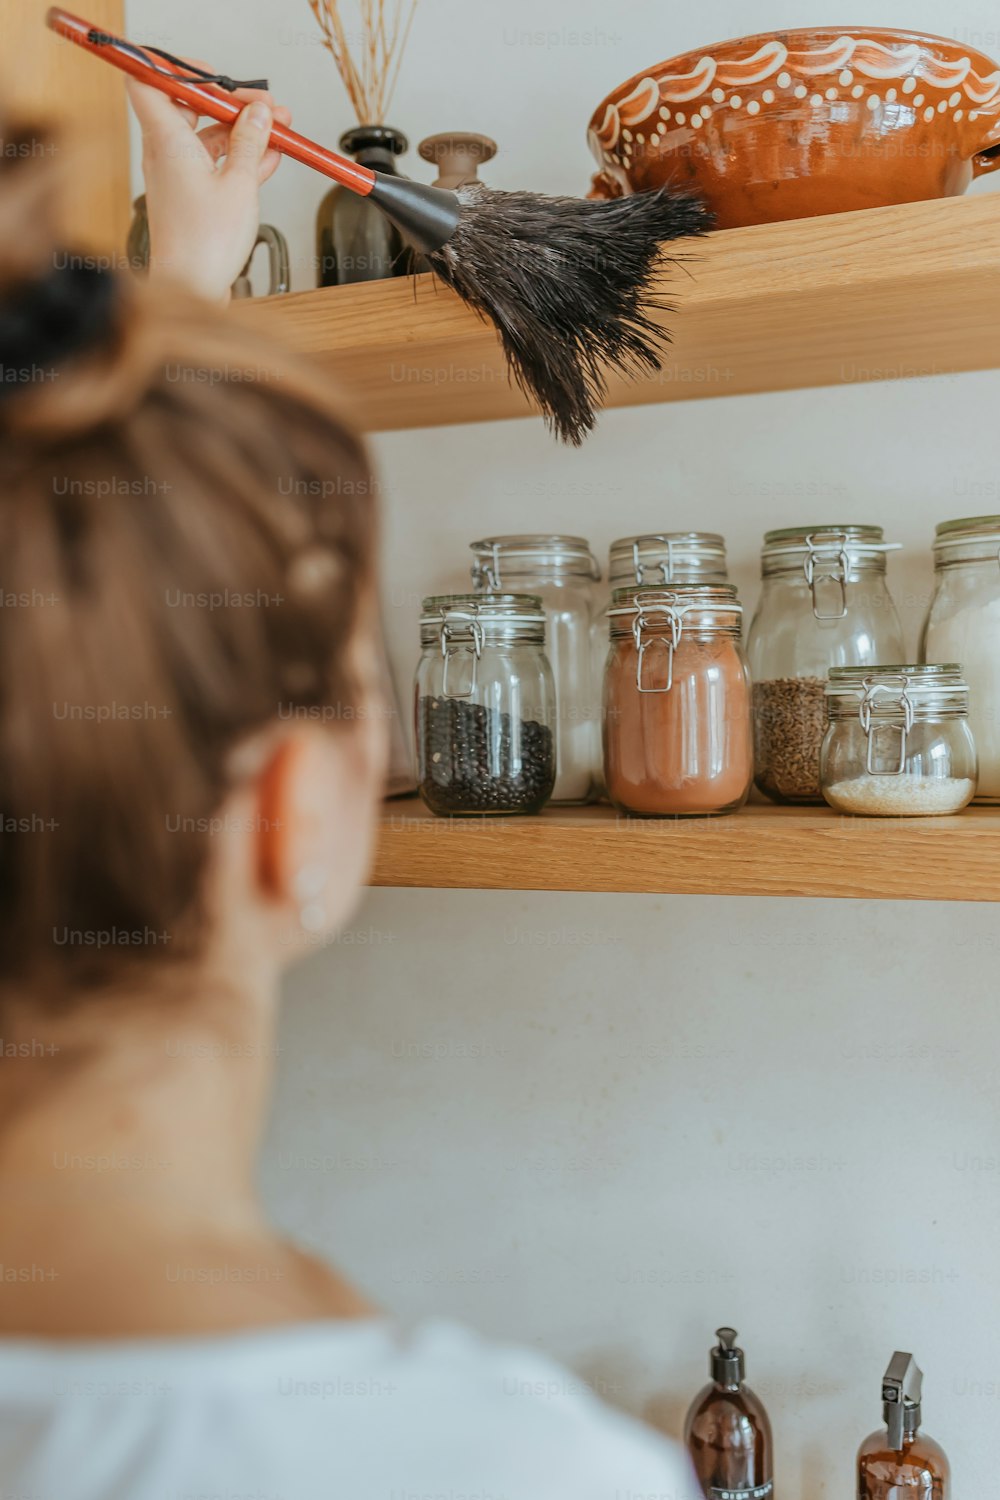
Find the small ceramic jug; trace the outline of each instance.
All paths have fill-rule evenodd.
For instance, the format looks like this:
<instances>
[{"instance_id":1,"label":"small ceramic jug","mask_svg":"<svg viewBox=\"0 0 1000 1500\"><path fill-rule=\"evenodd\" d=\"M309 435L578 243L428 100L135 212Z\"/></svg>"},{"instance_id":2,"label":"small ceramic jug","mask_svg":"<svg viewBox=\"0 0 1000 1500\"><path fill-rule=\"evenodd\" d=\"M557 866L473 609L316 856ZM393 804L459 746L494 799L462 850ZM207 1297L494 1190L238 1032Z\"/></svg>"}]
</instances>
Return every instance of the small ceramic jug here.
<instances>
[{"instance_id":1,"label":"small ceramic jug","mask_svg":"<svg viewBox=\"0 0 1000 1500\"><path fill-rule=\"evenodd\" d=\"M250 271L254 255L259 245L266 245L268 253L269 276L267 295L286 293L290 288L289 251L287 243L282 233L271 225L261 224L251 254L232 288L233 299L253 297ZM133 217L127 240L126 254L130 268L136 273L148 267L150 252L150 238L145 194L134 200Z\"/></svg>"}]
</instances>

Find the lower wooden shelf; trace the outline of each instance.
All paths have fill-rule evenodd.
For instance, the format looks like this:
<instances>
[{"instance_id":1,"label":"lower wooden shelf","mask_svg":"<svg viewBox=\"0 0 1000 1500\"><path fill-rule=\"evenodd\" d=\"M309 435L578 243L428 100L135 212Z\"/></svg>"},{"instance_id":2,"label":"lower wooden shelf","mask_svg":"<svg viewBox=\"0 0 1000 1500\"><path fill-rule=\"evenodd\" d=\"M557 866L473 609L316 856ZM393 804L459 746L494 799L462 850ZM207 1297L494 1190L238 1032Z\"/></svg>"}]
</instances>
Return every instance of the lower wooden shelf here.
<instances>
[{"instance_id":1,"label":"lower wooden shelf","mask_svg":"<svg viewBox=\"0 0 1000 1500\"><path fill-rule=\"evenodd\" d=\"M957 817L900 819L845 818L826 808L782 808L752 805L739 814L722 818L672 821L627 819L604 807L548 811L535 818L444 819L433 816L414 798L386 803L372 885L415 888L632 892L831 898L1000 901L1000 808L974 808Z\"/></svg>"}]
</instances>

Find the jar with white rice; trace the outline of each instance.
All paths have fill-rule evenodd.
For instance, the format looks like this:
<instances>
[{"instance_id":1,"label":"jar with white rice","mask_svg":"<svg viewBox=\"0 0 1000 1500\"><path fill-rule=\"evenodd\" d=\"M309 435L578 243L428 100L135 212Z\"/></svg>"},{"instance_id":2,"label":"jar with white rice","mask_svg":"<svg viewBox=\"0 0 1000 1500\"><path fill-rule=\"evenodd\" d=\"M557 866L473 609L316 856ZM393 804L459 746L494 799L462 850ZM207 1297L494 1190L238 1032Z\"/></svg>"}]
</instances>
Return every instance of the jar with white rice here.
<instances>
[{"instance_id":1,"label":"jar with white rice","mask_svg":"<svg viewBox=\"0 0 1000 1500\"><path fill-rule=\"evenodd\" d=\"M829 726L822 746L820 777L823 796L835 810L850 815L893 817L940 816L958 813L971 801L976 789L976 750L969 724L969 691L957 664L833 668L830 672L825 692Z\"/></svg>"}]
</instances>

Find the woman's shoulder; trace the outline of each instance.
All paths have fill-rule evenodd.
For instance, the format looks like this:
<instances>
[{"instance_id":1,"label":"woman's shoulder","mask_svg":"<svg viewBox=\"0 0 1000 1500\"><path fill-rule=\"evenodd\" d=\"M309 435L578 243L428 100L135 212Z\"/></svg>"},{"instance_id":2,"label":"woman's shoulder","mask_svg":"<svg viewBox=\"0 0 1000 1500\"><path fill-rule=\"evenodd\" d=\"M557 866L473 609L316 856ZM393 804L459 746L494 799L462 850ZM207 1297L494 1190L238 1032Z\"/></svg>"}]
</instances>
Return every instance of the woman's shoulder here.
<instances>
[{"instance_id":1,"label":"woman's shoulder","mask_svg":"<svg viewBox=\"0 0 1000 1500\"><path fill-rule=\"evenodd\" d=\"M77 1463L113 1463L114 1452L137 1447L156 1455L147 1493L195 1487L193 1492L313 1494L320 1483L355 1500L437 1494L483 1500L612 1500L641 1495L646 1500L697 1500L697 1486L679 1449L641 1425L603 1405L580 1378L534 1351L490 1342L453 1323L428 1322L405 1334L387 1321L325 1323L223 1339L77 1348L62 1359L58 1395L51 1383L53 1352L30 1346L0 1348L0 1491L50 1492L44 1484L72 1474ZM46 1452L46 1406L99 1402L108 1453L75 1455ZM38 1449L26 1454L23 1436L37 1405Z\"/></svg>"}]
</instances>

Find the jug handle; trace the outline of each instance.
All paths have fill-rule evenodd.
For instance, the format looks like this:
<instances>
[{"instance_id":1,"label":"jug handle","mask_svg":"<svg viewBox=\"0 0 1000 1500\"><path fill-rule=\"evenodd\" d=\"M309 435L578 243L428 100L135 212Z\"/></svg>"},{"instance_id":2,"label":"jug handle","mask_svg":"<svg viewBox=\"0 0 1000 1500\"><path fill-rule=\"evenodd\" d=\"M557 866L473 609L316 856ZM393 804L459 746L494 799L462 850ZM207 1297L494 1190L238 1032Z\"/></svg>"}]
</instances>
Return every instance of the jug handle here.
<instances>
[{"instance_id":1,"label":"jug handle","mask_svg":"<svg viewBox=\"0 0 1000 1500\"><path fill-rule=\"evenodd\" d=\"M233 290L236 297L251 296L249 277L253 257L260 244L267 246L269 274L268 296L288 292L290 288L289 254L287 242L283 234L271 225L261 224L253 248Z\"/></svg>"}]
</instances>

